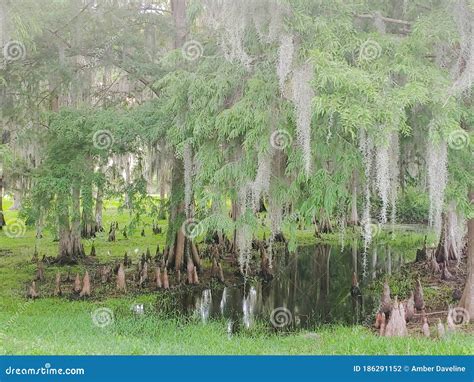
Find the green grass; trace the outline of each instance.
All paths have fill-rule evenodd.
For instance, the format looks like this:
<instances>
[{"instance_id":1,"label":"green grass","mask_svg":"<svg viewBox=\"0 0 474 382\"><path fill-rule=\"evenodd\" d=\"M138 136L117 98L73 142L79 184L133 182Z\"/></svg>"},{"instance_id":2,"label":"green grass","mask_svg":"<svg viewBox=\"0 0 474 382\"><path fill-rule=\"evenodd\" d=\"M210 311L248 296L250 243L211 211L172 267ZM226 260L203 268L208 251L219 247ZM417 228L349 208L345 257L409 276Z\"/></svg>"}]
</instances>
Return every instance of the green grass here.
<instances>
[{"instance_id":1,"label":"green grass","mask_svg":"<svg viewBox=\"0 0 474 382\"><path fill-rule=\"evenodd\" d=\"M121 299L110 300L99 303L83 302L70 302L62 300L42 299L23 306L24 302L10 302L9 311L20 310L20 314L14 315L4 334L1 350L3 354L470 354L472 350L472 336L457 334L442 340L417 337L403 338L379 338L367 329L359 326L353 327L334 326L316 329L311 336L305 332L289 335L272 334L261 327L243 332L228 339L226 331L226 323L218 321L202 324L196 320L172 319L153 314L136 317L128 308L137 300ZM107 306L114 311L114 321L111 325L101 328L94 326L90 315L96 308ZM2 309L1 322L9 321L8 313Z\"/></svg>"},{"instance_id":2,"label":"green grass","mask_svg":"<svg viewBox=\"0 0 474 382\"><path fill-rule=\"evenodd\" d=\"M156 313L156 301L170 297L163 293L85 301L70 301L66 298L44 298L34 301L24 300L24 287L34 274L36 267L30 261L36 243L41 255L56 256L57 246L47 233L42 240L35 240L33 231L29 229L23 238L11 239L0 233L0 250L8 250L12 252L0 252L0 354L472 354L472 336L460 333L453 334L442 340L424 338L417 336L406 338L380 338L367 328L361 327L327 326L314 329L311 333L275 334L262 323L250 330L244 330L228 339L225 321L212 321L204 325L196 318L175 318ZM148 246L153 252L157 244L164 245L165 234L154 236L148 226L146 238L140 236L140 228L125 241L119 233L117 243L108 243L103 235L96 240L98 259L102 262L109 262L116 258L121 258L126 250L136 260ZM103 306L114 311L114 323L103 328L95 326L92 319L92 313ZM128 222L128 216L118 211L115 203L110 203L104 218L106 228L110 221L117 220L121 227ZM130 308L135 303L145 303L145 313L142 317L133 315ZM46 278L52 280L56 271L56 267L46 267ZM6 210L6 219L10 222L17 217L17 213ZM311 234L307 231L299 234L308 241ZM86 243L86 251L90 251L90 243ZM150 223L151 219L145 218L145 223ZM7 199L6 209L11 205Z\"/></svg>"}]
</instances>

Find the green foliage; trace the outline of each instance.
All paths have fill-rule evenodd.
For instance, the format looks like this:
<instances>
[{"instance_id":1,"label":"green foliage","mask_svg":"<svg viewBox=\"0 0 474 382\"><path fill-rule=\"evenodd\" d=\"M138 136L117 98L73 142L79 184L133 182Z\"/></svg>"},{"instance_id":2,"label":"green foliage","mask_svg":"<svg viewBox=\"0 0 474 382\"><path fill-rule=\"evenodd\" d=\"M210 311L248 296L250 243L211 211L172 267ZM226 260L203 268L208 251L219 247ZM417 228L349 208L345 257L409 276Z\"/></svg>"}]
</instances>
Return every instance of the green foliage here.
<instances>
[{"instance_id":1,"label":"green foliage","mask_svg":"<svg viewBox=\"0 0 474 382\"><path fill-rule=\"evenodd\" d=\"M408 187L398 196L397 207L397 221L404 223L414 223L425 224L427 221L429 206L429 201L426 194L415 187Z\"/></svg>"},{"instance_id":2,"label":"green foliage","mask_svg":"<svg viewBox=\"0 0 474 382\"><path fill-rule=\"evenodd\" d=\"M30 109L41 127L36 133L45 152L40 167L31 170L29 163L10 167L10 177L31 177L36 183L29 201L31 217L33 207L51 211L71 204L70 185L77 184L84 189L104 185L110 195L127 194L138 211L145 191L142 175L136 173L129 185L121 180L118 168L112 176L96 169L96 164L105 165L116 156L130 153L141 159L145 145L159 146L170 155L169 161L182 158L184 145L192 146L198 169L192 180L194 202L202 218L207 220L208 206L223 200L236 200L237 190L255 180L259 158L263 154L277 156L270 143L273 131L285 130L292 141L279 153L280 169L272 168L267 198L292 207L308 225L322 213L337 220L350 210L350 189L353 170L362 174L362 160L358 148L358 134L366 131L376 145L385 144L392 131L400 135L405 169L414 163L419 169L402 180L408 191L399 196L399 217L402 221L421 222L425 221L426 193L421 185L425 174L423 159L427 140L449 139L450 134L460 129L472 130L472 109L468 100L446 96L453 82L447 65L439 65L433 58L441 47L454 48L460 39L449 1L439 1L426 6L393 2L309 0L283 2L289 10L282 19L281 30L291 35L296 47L293 69L309 61L314 69L311 130L312 174L308 177L304 172L302 149L298 146L295 109L291 98L291 79L286 94L281 94L276 69L279 51L278 40L262 39L250 18L242 40L242 47L252 60L249 67L227 60L222 51L222 36L205 21L206 5L191 1L187 10L187 22L193 37L202 45L203 54L194 61L187 60L181 49L170 49L176 38L169 12L142 12L132 7L113 6L107 3L88 9L71 2L53 2L44 7L32 0L23 0L24 6L13 9L12 29L27 45L28 62L5 66L0 76L21 95L3 111L18 124L25 125ZM111 67L115 82L124 76L134 89L121 96L103 91L86 107L80 99L70 108L51 114L46 105L51 94L38 103L35 99L43 96L42 81L60 84L52 93L62 97L69 89L85 95ZM456 200L459 209L468 216L473 214L466 197L473 184L470 147L459 150L450 150L448 198ZM58 31L55 37L67 42L68 56L82 55L93 64L80 69L66 59L56 43L50 43L52 31ZM101 130L109 131L115 143L106 150L98 150L92 143L94 134ZM385 23L385 32L380 32L375 22L375 12L405 20L407 24ZM215 216L205 223L209 229L228 228L227 219ZM170 207L182 200L183 190L172 189ZM372 58L363 56L368 42L377 50ZM71 20L70 27L64 28L62 20ZM93 79L83 87L79 86L88 77ZM428 125L432 126L433 134L428 136Z\"/></svg>"}]
</instances>

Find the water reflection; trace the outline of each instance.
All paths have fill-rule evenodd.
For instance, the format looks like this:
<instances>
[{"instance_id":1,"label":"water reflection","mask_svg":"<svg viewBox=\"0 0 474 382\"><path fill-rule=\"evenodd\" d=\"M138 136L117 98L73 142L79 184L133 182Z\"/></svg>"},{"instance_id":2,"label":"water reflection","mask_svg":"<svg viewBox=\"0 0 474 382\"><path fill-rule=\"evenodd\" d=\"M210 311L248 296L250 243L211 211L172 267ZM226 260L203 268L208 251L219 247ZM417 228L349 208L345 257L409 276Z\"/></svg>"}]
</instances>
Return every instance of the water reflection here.
<instances>
[{"instance_id":1,"label":"water reflection","mask_svg":"<svg viewBox=\"0 0 474 382\"><path fill-rule=\"evenodd\" d=\"M202 291L202 295L198 300L196 305L202 321L207 322L209 318L211 310L212 298L211 290L210 289L206 289Z\"/></svg>"},{"instance_id":2,"label":"water reflection","mask_svg":"<svg viewBox=\"0 0 474 382\"><path fill-rule=\"evenodd\" d=\"M363 268L362 250L358 247L358 242L345 247L322 245L301 247L294 253L274 257L274 279L268 283L257 281L238 286L229 286L219 289L182 292L180 310L184 314L197 314L204 323L213 318L224 318L228 320L227 331L231 333L238 331L240 327L250 328L258 318L270 323L270 316L276 308L283 307L291 312L292 320L286 329L313 327L318 324L331 323L355 324L360 322L373 311L377 302L376 296L371 296L366 288L367 284L381 274L396 271L404 262L402 253L392 251L388 246L374 246L367 251L368 269ZM362 295L350 296L354 273Z\"/></svg>"},{"instance_id":3,"label":"water reflection","mask_svg":"<svg viewBox=\"0 0 474 382\"><path fill-rule=\"evenodd\" d=\"M250 327L254 318L257 302L257 293L255 287L251 285L249 292L246 297L243 298L242 306L243 318L244 327L248 328Z\"/></svg>"},{"instance_id":4,"label":"water reflection","mask_svg":"<svg viewBox=\"0 0 474 382\"><path fill-rule=\"evenodd\" d=\"M227 287L224 287L222 294L222 297L220 303L220 309L221 315L225 315L224 314L225 307L227 303Z\"/></svg>"}]
</instances>

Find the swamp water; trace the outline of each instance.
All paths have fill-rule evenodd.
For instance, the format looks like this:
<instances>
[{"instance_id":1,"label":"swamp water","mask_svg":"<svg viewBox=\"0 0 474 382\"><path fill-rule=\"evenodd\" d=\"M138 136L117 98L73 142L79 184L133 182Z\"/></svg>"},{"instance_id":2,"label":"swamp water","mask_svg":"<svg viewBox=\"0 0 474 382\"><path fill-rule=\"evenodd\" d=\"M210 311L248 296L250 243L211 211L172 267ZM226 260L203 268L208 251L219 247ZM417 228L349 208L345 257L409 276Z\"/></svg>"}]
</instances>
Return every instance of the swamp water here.
<instances>
[{"instance_id":1,"label":"swamp water","mask_svg":"<svg viewBox=\"0 0 474 382\"><path fill-rule=\"evenodd\" d=\"M229 333L252 327L257 321L267 323L276 329L292 330L303 328L311 329L320 324L351 324L362 323L370 314L371 318L378 306L378 296L371 295L366 287L373 280L382 274L397 272L405 261L405 255L398 251L393 251L388 245L373 245L366 254L355 244L343 247L321 244L301 247L293 254L274 256L274 279L268 283L258 280L248 280L245 284L209 289L180 292L174 296L174 307L179 315L196 316L204 323L214 319L227 320ZM358 297L351 296L352 277L355 271L362 296Z\"/></svg>"}]
</instances>

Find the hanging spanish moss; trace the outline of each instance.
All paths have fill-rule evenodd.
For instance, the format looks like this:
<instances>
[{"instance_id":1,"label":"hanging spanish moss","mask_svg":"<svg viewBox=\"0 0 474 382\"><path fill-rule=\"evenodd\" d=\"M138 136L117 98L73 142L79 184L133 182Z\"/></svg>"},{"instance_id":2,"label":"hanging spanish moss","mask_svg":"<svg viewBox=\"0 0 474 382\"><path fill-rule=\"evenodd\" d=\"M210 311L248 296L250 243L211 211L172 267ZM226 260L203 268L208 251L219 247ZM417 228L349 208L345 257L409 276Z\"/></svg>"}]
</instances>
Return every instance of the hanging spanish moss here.
<instances>
[{"instance_id":1,"label":"hanging spanish moss","mask_svg":"<svg viewBox=\"0 0 474 382\"><path fill-rule=\"evenodd\" d=\"M281 1L271 0L267 2L267 9L268 9L267 13L270 19L269 23L268 32L268 37L267 41L272 42L276 41L280 36L282 32L282 28L285 15L289 13L288 9L283 5Z\"/></svg>"},{"instance_id":2,"label":"hanging spanish moss","mask_svg":"<svg viewBox=\"0 0 474 382\"><path fill-rule=\"evenodd\" d=\"M450 48L450 45L445 43L439 43L436 45L435 56L435 62L437 66L444 69L448 68L452 62L453 58L452 57L452 52Z\"/></svg>"},{"instance_id":3,"label":"hanging spanish moss","mask_svg":"<svg viewBox=\"0 0 474 382\"><path fill-rule=\"evenodd\" d=\"M258 210L260 199L263 194L268 194L270 182L271 168L273 153L271 150L269 153L263 153L259 155L257 172L255 180L253 184L253 203Z\"/></svg>"},{"instance_id":4,"label":"hanging spanish moss","mask_svg":"<svg viewBox=\"0 0 474 382\"><path fill-rule=\"evenodd\" d=\"M237 231L237 245L239 253L238 259L240 271L242 275L246 278L248 273L251 255L251 247L252 235L249 227L245 225Z\"/></svg>"},{"instance_id":5,"label":"hanging spanish moss","mask_svg":"<svg viewBox=\"0 0 474 382\"><path fill-rule=\"evenodd\" d=\"M474 73L474 12L465 0L461 0L453 2L453 13L460 36L460 50L458 60L453 70L453 74L455 79L452 90L455 95L471 91L473 85Z\"/></svg>"},{"instance_id":6,"label":"hanging spanish moss","mask_svg":"<svg viewBox=\"0 0 474 382\"><path fill-rule=\"evenodd\" d=\"M329 144L329 142L332 137L332 129L334 126L334 114L332 111L329 115L328 122L328 130L326 138L326 143Z\"/></svg>"},{"instance_id":7,"label":"hanging spanish moss","mask_svg":"<svg viewBox=\"0 0 474 382\"><path fill-rule=\"evenodd\" d=\"M390 187L389 193L390 195L391 217L391 224L395 226L396 220L396 204L398 192L399 178L399 156L400 152L398 131L397 133L396 131L391 133L390 137L389 152L389 165Z\"/></svg>"},{"instance_id":8,"label":"hanging spanish moss","mask_svg":"<svg viewBox=\"0 0 474 382\"><path fill-rule=\"evenodd\" d=\"M205 21L209 27L213 28L219 32L219 44L226 60L230 62L239 62L248 69L250 66L251 59L246 52L244 46L245 33L248 25L248 18L247 16L250 2L247 0L236 2L229 0L218 1L212 0L207 3L206 10Z\"/></svg>"},{"instance_id":9,"label":"hanging spanish moss","mask_svg":"<svg viewBox=\"0 0 474 382\"><path fill-rule=\"evenodd\" d=\"M346 223L346 219L344 215L342 215L338 218L338 223L339 239L341 250L341 254L344 250L345 244L346 231L346 227L347 225Z\"/></svg>"},{"instance_id":10,"label":"hanging spanish moss","mask_svg":"<svg viewBox=\"0 0 474 382\"><path fill-rule=\"evenodd\" d=\"M293 83L293 101L295 105L296 114L297 136L297 140L303 152L304 169L307 176L309 176L311 169L311 128L312 106L312 101L315 95L311 85L314 70L312 65L308 63L294 71L292 85Z\"/></svg>"},{"instance_id":11,"label":"hanging spanish moss","mask_svg":"<svg viewBox=\"0 0 474 382\"><path fill-rule=\"evenodd\" d=\"M269 259L270 269L272 266L272 255L273 257L272 245L277 235L281 234L282 226L282 220L283 220L281 204L277 202L274 198L270 198L269 205L268 217L270 221L271 234L270 236Z\"/></svg>"},{"instance_id":12,"label":"hanging spanish moss","mask_svg":"<svg viewBox=\"0 0 474 382\"><path fill-rule=\"evenodd\" d=\"M365 173L365 202L362 220L363 229L364 247L362 258L363 272L363 276L365 277L367 269L367 252L372 239L371 210L371 176L373 156L373 144L371 139L365 131L361 131L359 139L359 148L362 154Z\"/></svg>"},{"instance_id":13,"label":"hanging spanish moss","mask_svg":"<svg viewBox=\"0 0 474 382\"><path fill-rule=\"evenodd\" d=\"M159 153L158 155L159 150L157 145L153 144L146 145L146 148L144 158L144 176L150 184L153 180L154 176L158 173L159 165Z\"/></svg>"},{"instance_id":14,"label":"hanging spanish moss","mask_svg":"<svg viewBox=\"0 0 474 382\"><path fill-rule=\"evenodd\" d=\"M403 8L402 6L403 11L403 15L405 16L407 12L408 4L408 0L403 0Z\"/></svg>"},{"instance_id":15,"label":"hanging spanish moss","mask_svg":"<svg viewBox=\"0 0 474 382\"><path fill-rule=\"evenodd\" d=\"M283 94L285 87L285 83L291 70L293 59L294 52L294 48L293 37L287 34L283 34L280 39L280 44L278 52L278 60L277 73L279 81L279 85L281 93Z\"/></svg>"},{"instance_id":16,"label":"hanging spanish moss","mask_svg":"<svg viewBox=\"0 0 474 382\"><path fill-rule=\"evenodd\" d=\"M427 156L426 161L427 165L428 187L430 203L429 216L429 224L434 227L436 234L439 236L441 228L441 221L445 190L447 182L447 145L445 139L438 143L433 143L430 139L427 145Z\"/></svg>"},{"instance_id":17,"label":"hanging spanish moss","mask_svg":"<svg viewBox=\"0 0 474 382\"><path fill-rule=\"evenodd\" d=\"M283 31L284 18L289 12L288 8L284 6L281 2L273 0L260 0L256 1L242 0L237 2L232 0L207 0L205 3L206 14L204 19L208 26L216 30L220 33L220 46L226 59L230 62L239 62L249 70L252 59L247 53L245 49L245 40L248 30L253 26L257 35L259 42L264 44L273 43L279 39ZM286 48L292 50L292 41L285 40Z\"/></svg>"},{"instance_id":18,"label":"hanging spanish moss","mask_svg":"<svg viewBox=\"0 0 474 382\"><path fill-rule=\"evenodd\" d=\"M389 149L387 145L383 144L376 147L376 185L378 192L379 196L382 201L382 205L380 215L380 220L382 224L385 224L387 220L387 210L389 199L390 184L389 163Z\"/></svg>"},{"instance_id":19,"label":"hanging spanish moss","mask_svg":"<svg viewBox=\"0 0 474 382\"><path fill-rule=\"evenodd\" d=\"M186 217L188 218L191 217L192 187L193 169L192 146L187 142L184 147L183 157L184 169L185 194L184 196Z\"/></svg>"},{"instance_id":20,"label":"hanging spanish moss","mask_svg":"<svg viewBox=\"0 0 474 382\"><path fill-rule=\"evenodd\" d=\"M136 168L140 168L139 163L139 159L133 154L128 153L126 154L120 154L112 156L112 161L111 165L113 174L113 178L118 181L119 184L123 182L126 191L124 204L126 208L131 209L131 202L130 193L128 189L133 182L133 173Z\"/></svg>"},{"instance_id":21,"label":"hanging spanish moss","mask_svg":"<svg viewBox=\"0 0 474 382\"><path fill-rule=\"evenodd\" d=\"M241 274L246 278L247 277L251 256L252 234L251 228L245 221L237 230L236 239L236 243L238 251L238 261ZM244 215L248 209L253 210L253 198L251 186L247 182L247 184L242 185L238 192L238 203L240 216Z\"/></svg>"},{"instance_id":22,"label":"hanging spanish moss","mask_svg":"<svg viewBox=\"0 0 474 382\"><path fill-rule=\"evenodd\" d=\"M290 10L285 4L278 0L254 0L249 2L249 13L254 25L258 38L261 43L273 43L278 40L283 32L284 17L289 14Z\"/></svg>"},{"instance_id":23,"label":"hanging spanish moss","mask_svg":"<svg viewBox=\"0 0 474 382\"><path fill-rule=\"evenodd\" d=\"M255 1L253 5L253 12L251 12L251 16L255 29L257 37L260 42L264 42L268 40L268 35L266 30L268 26L268 15L266 11L264 1Z\"/></svg>"}]
</instances>

